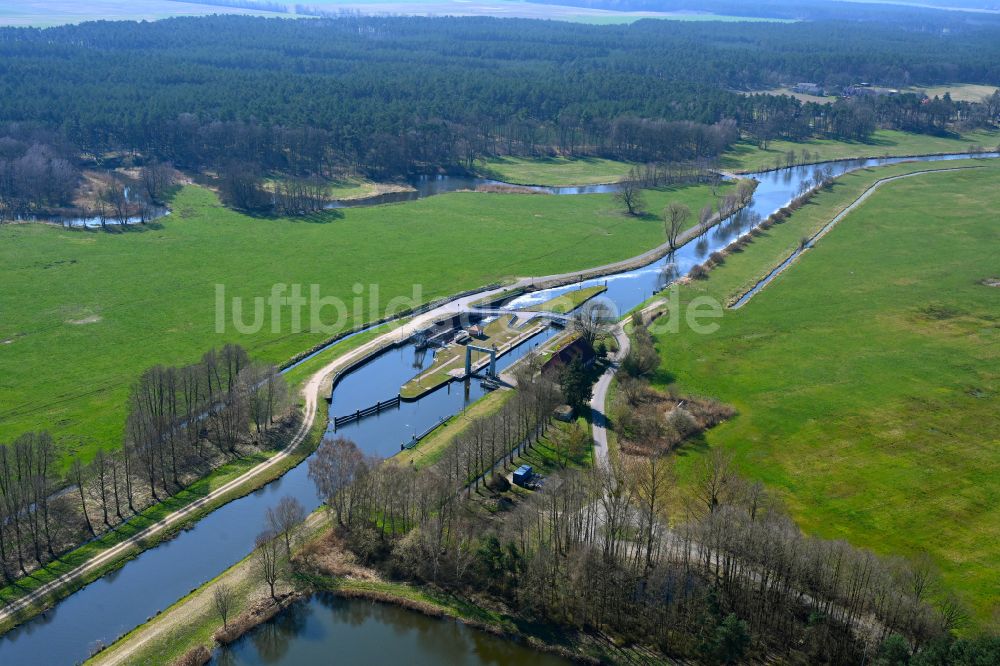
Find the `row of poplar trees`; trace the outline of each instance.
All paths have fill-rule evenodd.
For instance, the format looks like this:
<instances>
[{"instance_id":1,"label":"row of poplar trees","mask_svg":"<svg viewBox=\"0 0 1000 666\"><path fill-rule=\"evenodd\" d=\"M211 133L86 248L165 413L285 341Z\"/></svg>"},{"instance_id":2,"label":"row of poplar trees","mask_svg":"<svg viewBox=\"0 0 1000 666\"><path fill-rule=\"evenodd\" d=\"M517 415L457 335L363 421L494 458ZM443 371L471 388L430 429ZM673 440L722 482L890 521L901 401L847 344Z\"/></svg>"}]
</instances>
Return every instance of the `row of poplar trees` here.
<instances>
[{"instance_id":1,"label":"row of poplar trees","mask_svg":"<svg viewBox=\"0 0 1000 666\"><path fill-rule=\"evenodd\" d=\"M179 367L157 365L145 371L130 389L124 437L115 450L99 449L91 461L75 458L65 476L60 468L60 456L48 432L29 433L8 444L0 443L0 571L5 581L12 581L78 544L125 521L147 507L173 495L215 467L251 447L269 444L288 408L287 385L275 366L252 361L245 350L236 344L208 351L198 363Z\"/></svg>"}]
</instances>

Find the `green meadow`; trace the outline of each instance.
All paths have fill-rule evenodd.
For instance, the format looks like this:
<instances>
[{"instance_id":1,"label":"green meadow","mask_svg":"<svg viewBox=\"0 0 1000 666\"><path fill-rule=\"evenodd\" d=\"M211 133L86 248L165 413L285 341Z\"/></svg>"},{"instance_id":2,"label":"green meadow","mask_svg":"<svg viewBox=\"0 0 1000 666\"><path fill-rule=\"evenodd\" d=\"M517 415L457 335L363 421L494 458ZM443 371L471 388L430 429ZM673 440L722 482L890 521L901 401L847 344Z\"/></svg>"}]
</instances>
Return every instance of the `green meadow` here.
<instances>
[{"instance_id":1,"label":"green meadow","mask_svg":"<svg viewBox=\"0 0 1000 666\"><path fill-rule=\"evenodd\" d=\"M785 165L785 157L789 151L795 151L797 159L801 161L801 154L804 149L811 154L810 162L869 157L905 156L967 152L971 149L997 150L1000 145L1000 132L990 131L976 131L954 136L936 136L891 130L876 130L868 142L854 142L825 139L813 139L805 142L771 141L764 150L750 143L738 143L722 157L721 164L724 168L736 171L751 172Z\"/></svg>"},{"instance_id":2,"label":"green meadow","mask_svg":"<svg viewBox=\"0 0 1000 666\"><path fill-rule=\"evenodd\" d=\"M682 450L677 464L682 482L690 481L709 447L731 450L741 472L776 491L805 532L853 543L879 553L912 556L926 550L941 569L945 589L955 590L972 610L974 621L981 626L997 616L1000 587L996 573L1000 548L1000 288L982 283L1000 277L1000 228L993 213L1000 205L1000 165L983 160L944 164L907 164L853 173L708 274L681 289L681 302L706 294L725 303L748 288L878 178L904 172L979 164L980 168L926 174L886 184L740 310L726 310L716 333L702 336L686 330L658 338L663 362L659 384L675 382L681 392L714 396L737 407L739 416L707 433L705 441Z\"/></svg>"},{"instance_id":3,"label":"green meadow","mask_svg":"<svg viewBox=\"0 0 1000 666\"><path fill-rule=\"evenodd\" d=\"M614 183L627 176L632 164L620 161L593 157L567 158L563 157L537 158L504 157L477 161L476 170L485 176L513 184L563 186Z\"/></svg>"},{"instance_id":4,"label":"green meadow","mask_svg":"<svg viewBox=\"0 0 1000 666\"><path fill-rule=\"evenodd\" d=\"M793 151L800 162L803 150L810 152L810 162L857 158L955 153L986 149L992 151L1000 149L1000 131L979 131L951 136L936 136L891 130L877 130L869 142L855 142L816 138L803 142L771 141L764 150L748 142L739 142L719 160L722 168L739 172L750 172L773 168L777 165L785 166L788 152ZM628 162L599 158L569 158L563 157L535 158L505 157L482 160L476 163L476 170L484 176L516 184L560 186L609 183L618 181L625 177L632 165Z\"/></svg>"},{"instance_id":5,"label":"green meadow","mask_svg":"<svg viewBox=\"0 0 1000 666\"><path fill-rule=\"evenodd\" d=\"M243 298L245 324L253 323L253 298L268 298L273 284L300 284L305 297L315 283L321 296L342 299L348 308L344 328L381 317L391 298L405 296L423 302L511 277L571 271L630 257L664 241L663 223L654 215L638 218L624 215L611 195L562 196L455 193L404 204L354 209L299 219L257 219L223 208L211 191L192 186L181 189L172 202L173 214L154 225L117 232L70 230L42 223L0 226L0 441L9 441L24 431L49 429L67 460L78 453L88 459L98 447L117 446L121 441L128 387L144 369L156 364L194 363L206 349L232 341L244 345L253 356L279 364L331 337L333 333L311 331L309 309L303 309L300 333L293 330L290 308L282 308L274 329L266 303L261 331L240 334L232 324L231 297ZM711 189L699 186L646 192L650 211L662 210L668 201L681 200L695 210L712 200ZM227 310L222 333L216 331L216 285L224 285ZM333 324L335 308L327 307L319 313L324 324ZM377 285L380 306L375 308L370 285Z\"/></svg>"}]
</instances>

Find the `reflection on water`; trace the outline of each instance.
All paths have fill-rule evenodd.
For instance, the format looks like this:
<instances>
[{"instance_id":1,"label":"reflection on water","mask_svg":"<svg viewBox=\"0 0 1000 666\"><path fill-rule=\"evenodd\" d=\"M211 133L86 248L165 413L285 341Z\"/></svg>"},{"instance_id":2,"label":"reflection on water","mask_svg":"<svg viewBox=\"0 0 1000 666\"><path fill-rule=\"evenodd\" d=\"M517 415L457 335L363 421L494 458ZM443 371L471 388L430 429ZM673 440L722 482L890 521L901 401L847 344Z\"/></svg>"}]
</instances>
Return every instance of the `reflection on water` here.
<instances>
[{"instance_id":1,"label":"reflection on water","mask_svg":"<svg viewBox=\"0 0 1000 666\"><path fill-rule=\"evenodd\" d=\"M307 601L294 605L232 645L218 651L212 663L221 666L262 666L326 664L397 664L411 666L435 666L442 664L461 666L503 666L525 664L552 666L567 664L564 660L482 632L453 621L437 619L389 605L359 600L346 600L327 594L319 594Z\"/></svg>"}]
</instances>

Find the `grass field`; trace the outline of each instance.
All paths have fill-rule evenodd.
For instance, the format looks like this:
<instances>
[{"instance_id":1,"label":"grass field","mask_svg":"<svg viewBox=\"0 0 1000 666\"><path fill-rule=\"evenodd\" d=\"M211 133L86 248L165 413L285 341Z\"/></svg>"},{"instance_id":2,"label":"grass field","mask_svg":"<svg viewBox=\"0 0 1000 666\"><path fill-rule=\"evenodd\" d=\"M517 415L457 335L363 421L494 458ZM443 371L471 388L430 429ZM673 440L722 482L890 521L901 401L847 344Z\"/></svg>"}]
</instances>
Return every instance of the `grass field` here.
<instances>
[{"instance_id":1,"label":"grass field","mask_svg":"<svg viewBox=\"0 0 1000 666\"><path fill-rule=\"evenodd\" d=\"M821 139L804 142L774 141L769 144L766 151L748 143L739 143L723 157L721 164L725 168L737 171L752 171L775 168L777 162L784 166L785 155L790 151L795 151L800 158L803 148L811 154L810 162L862 157L904 156L913 155L966 152L972 147L982 147L995 150L1000 143L1000 132L973 132L954 138L909 133L892 130L879 130L874 133L871 141L866 143L837 141Z\"/></svg>"},{"instance_id":2,"label":"grass field","mask_svg":"<svg viewBox=\"0 0 1000 666\"><path fill-rule=\"evenodd\" d=\"M628 174L631 164L624 162L599 158L567 158L563 157L541 158L504 157L485 160L476 163L476 169L485 176L515 184L561 186L613 183L619 180Z\"/></svg>"},{"instance_id":3,"label":"grass field","mask_svg":"<svg viewBox=\"0 0 1000 666\"><path fill-rule=\"evenodd\" d=\"M0 26L28 26L43 27L97 20L154 20L177 16L191 16L227 13L272 16L276 14L265 12L193 2L179 2L168 0L144 0L137 2L126 0L89 0L85 3L66 0L0 0Z\"/></svg>"},{"instance_id":4,"label":"grass field","mask_svg":"<svg viewBox=\"0 0 1000 666\"><path fill-rule=\"evenodd\" d=\"M422 286L416 300L427 301L509 276L538 275L575 270L633 256L663 241L662 223L653 216L641 220L623 215L611 195L549 196L455 193L397 205L358 209L297 220L251 218L223 208L212 193L194 186L180 190L172 204L174 212L159 225L116 233L70 230L44 224L0 226L0 431L0 440L7 441L28 430L50 429L66 459L78 453L88 457L100 446L109 447L121 442L128 385L146 368L156 364L193 363L208 348L230 342L242 343L256 357L280 363L333 335L311 330L308 307L302 315L302 332L292 332L290 308L283 308L273 331L269 309L260 332L239 334L227 316L223 333L216 333L216 285L225 285L226 297L241 296L249 310L254 298L268 298L274 283L302 285L305 296L316 283L322 297L342 298L347 308L345 327L380 317L393 296L414 296L413 285ZM660 210L670 199L683 201L696 211L712 197L707 186L648 192L650 210ZM371 285L377 285L382 306L372 312ZM320 313L324 323L332 323L337 311L329 307ZM364 285L362 298L355 293L354 285Z\"/></svg>"},{"instance_id":5,"label":"grass field","mask_svg":"<svg viewBox=\"0 0 1000 666\"><path fill-rule=\"evenodd\" d=\"M590 299L608 290L605 284L591 287L587 287L567 292L536 305L529 306L524 310L543 312L553 312L559 314L565 314L574 310Z\"/></svg>"},{"instance_id":6,"label":"grass field","mask_svg":"<svg viewBox=\"0 0 1000 666\"><path fill-rule=\"evenodd\" d=\"M930 97L941 96L947 93L950 94L953 100L958 101L980 102L983 98L991 95L998 89L1000 89L1000 85L960 84L955 84L927 87L912 88L913 92L922 92Z\"/></svg>"},{"instance_id":7,"label":"grass field","mask_svg":"<svg viewBox=\"0 0 1000 666\"><path fill-rule=\"evenodd\" d=\"M914 555L926 549L941 568L945 586L960 593L981 626L996 616L1000 591L996 571L1000 548L1000 290L980 283L984 278L1000 277L1000 230L987 212L1000 206L1000 164L980 160L981 168L923 175L885 185L740 311L727 311L716 334L697 335L688 330L658 340L664 363L659 383L675 381L681 392L710 395L737 406L740 416L706 433L707 446L731 449L742 472L777 491L805 531L829 538L841 538L883 554ZM681 290L682 303L702 294L727 302L788 255L800 238L814 232L879 177L906 172L952 165L901 165L852 174L719 267ZM696 447L683 451L677 465L681 479L690 479L706 448Z\"/></svg>"},{"instance_id":8,"label":"grass field","mask_svg":"<svg viewBox=\"0 0 1000 666\"><path fill-rule=\"evenodd\" d=\"M404 191L411 188L406 185L402 185L386 183L378 183L359 177L350 176L323 182L323 197L332 200L349 200L363 198L387 192ZM264 181L265 188L272 192L276 184L277 178Z\"/></svg>"}]
</instances>

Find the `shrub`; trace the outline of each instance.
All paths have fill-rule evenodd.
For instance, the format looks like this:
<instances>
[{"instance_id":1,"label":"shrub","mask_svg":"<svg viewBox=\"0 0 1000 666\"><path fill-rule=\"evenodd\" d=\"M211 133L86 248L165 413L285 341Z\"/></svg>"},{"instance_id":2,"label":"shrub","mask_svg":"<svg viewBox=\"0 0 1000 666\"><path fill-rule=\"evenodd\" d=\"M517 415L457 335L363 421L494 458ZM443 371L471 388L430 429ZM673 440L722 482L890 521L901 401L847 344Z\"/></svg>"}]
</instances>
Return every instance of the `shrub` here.
<instances>
[{"instance_id":1,"label":"shrub","mask_svg":"<svg viewBox=\"0 0 1000 666\"><path fill-rule=\"evenodd\" d=\"M487 485L493 492L505 492L510 490L511 484L506 478L507 477L495 473L490 479Z\"/></svg>"},{"instance_id":2,"label":"shrub","mask_svg":"<svg viewBox=\"0 0 1000 666\"><path fill-rule=\"evenodd\" d=\"M699 431L699 426L694 417L686 410L680 407L676 407L671 410L667 416L667 423L672 428L683 438L685 438Z\"/></svg>"},{"instance_id":3,"label":"shrub","mask_svg":"<svg viewBox=\"0 0 1000 666\"><path fill-rule=\"evenodd\" d=\"M722 252L716 251L711 253L710 258L711 262L715 265L722 265L725 261L725 256Z\"/></svg>"},{"instance_id":4,"label":"shrub","mask_svg":"<svg viewBox=\"0 0 1000 666\"><path fill-rule=\"evenodd\" d=\"M696 264L690 271L690 276L695 279L707 279L709 270L704 266L700 264Z\"/></svg>"},{"instance_id":5,"label":"shrub","mask_svg":"<svg viewBox=\"0 0 1000 666\"><path fill-rule=\"evenodd\" d=\"M751 640L747 625L734 614L730 614L717 627L711 640L710 655L716 663L725 664L737 663L741 661L749 648Z\"/></svg>"},{"instance_id":6,"label":"shrub","mask_svg":"<svg viewBox=\"0 0 1000 666\"><path fill-rule=\"evenodd\" d=\"M174 662L174 666L201 666L211 661L211 653L204 645L199 645L184 654Z\"/></svg>"}]
</instances>

